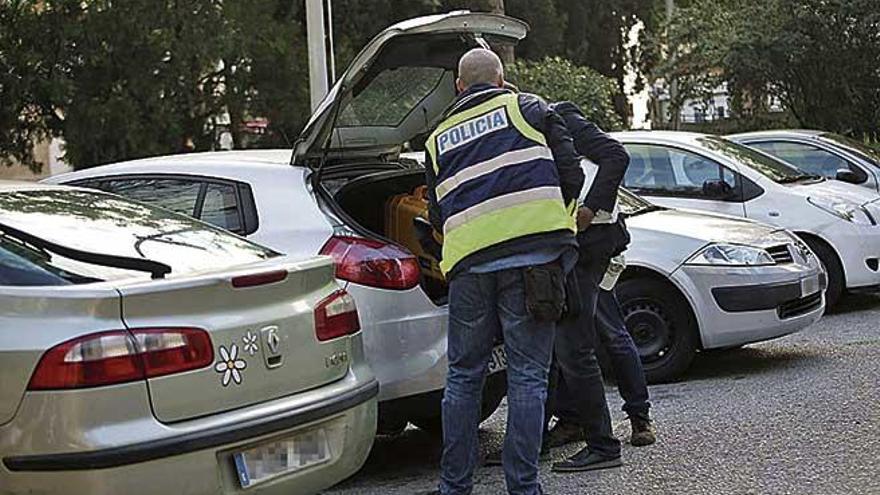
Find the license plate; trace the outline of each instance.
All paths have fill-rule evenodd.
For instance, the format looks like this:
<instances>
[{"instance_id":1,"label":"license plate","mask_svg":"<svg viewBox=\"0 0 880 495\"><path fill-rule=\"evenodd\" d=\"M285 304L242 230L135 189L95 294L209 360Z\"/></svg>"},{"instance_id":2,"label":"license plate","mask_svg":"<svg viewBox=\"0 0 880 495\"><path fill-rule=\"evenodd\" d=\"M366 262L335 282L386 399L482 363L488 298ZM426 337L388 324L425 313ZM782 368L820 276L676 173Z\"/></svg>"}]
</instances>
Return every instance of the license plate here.
<instances>
[{"instance_id":1,"label":"license plate","mask_svg":"<svg viewBox=\"0 0 880 495\"><path fill-rule=\"evenodd\" d=\"M247 488L274 478L330 460L332 455L326 432L322 427L287 438L266 443L234 454L234 460L240 483L243 488Z\"/></svg>"},{"instance_id":2,"label":"license plate","mask_svg":"<svg viewBox=\"0 0 880 495\"><path fill-rule=\"evenodd\" d=\"M503 345L499 345L493 348L488 367L488 373L491 374L506 370L507 366L507 357Z\"/></svg>"},{"instance_id":3,"label":"license plate","mask_svg":"<svg viewBox=\"0 0 880 495\"><path fill-rule=\"evenodd\" d=\"M808 296L814 294L820 290L819 278L818 274L801 280L801 296L803 297Z\"/></svg>"}]
</instances>

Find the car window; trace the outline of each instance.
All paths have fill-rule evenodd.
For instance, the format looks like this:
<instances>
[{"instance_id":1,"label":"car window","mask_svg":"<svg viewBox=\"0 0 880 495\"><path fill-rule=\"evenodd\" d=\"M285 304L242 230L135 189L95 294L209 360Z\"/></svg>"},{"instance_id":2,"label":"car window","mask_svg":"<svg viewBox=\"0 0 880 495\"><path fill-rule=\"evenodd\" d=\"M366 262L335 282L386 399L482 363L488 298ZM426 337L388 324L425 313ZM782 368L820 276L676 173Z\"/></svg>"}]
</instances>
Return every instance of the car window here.
<instances>
[{"instance_id":1,"label":"car window","mask_svg":"<svg viewBox=\"0 0 880 495\"><path fill-rule=\"evenodd\" d=\"M817 179L816 175L807 173L771 155L717 136L708 136L697 137L697 142L704 147L733 161L741 164L780 184L792 183L804 181L813 181Z\"/></svg>"},{"instance_id":2,"label":"car window","mask_svg":"<svg viewBox=\"0 0 880 495\"><path fill-rule=\"evenodd\" d=\"M97 184L97 188L135 200L166 208L175 212L192 216L194 215L201 186L199 181L174 178L120 178L104 180ZM86 188L89 185L83 184Z\"/></svg>"},{"instance_id":3,"label":"car window","mask_svg":"<svg viewBox=\"0 0 880 495\"><path fill-rule=\"evenodd\" d=\"M823 133L820 137L825 140L832 141L838 146L855 155L861 159L880 168L880 149L869 146L863 142L837 134L831 133Z\"/></svg>"},{"instance_id":4,"label":"car window","mask_svg":"<svg viewBox=\"0 0 880 495\"><path fill-rule=\"evenodd\" d=\"M219 183L208 183L206 187L204 199L201 210L200 219L213 225L238 233L242 231L242 220L235 187L231 184Z\"/></svg>"},{"instance_id":5,"label":"car window","mask_svg":"<svg viewBox=\"0 0 880 495\"><path fill-rule=\"evenodd\" d=\"M783 141L769 141L749 144L753 147L789 163L810 174L832 178L836 176L839 169L850 169L850 164L844 159L830 152L808 144Z\"/></svg>"},{"instance_id":6,"label":"car window","mask_svg":"<svg viewBox=\"0 0 880 495\"><path fill-rule=\"evenodd\" d=\"M346 105L339 115L338 127L365 126L398 126L412 109L428 95L441 81L446 70L438 67L400 67L394 70L383 71L376 77Z\"/></svg>"},{"instance_id":7,"label":"car window","mask_svg":"<svg viewBox=\"0 0 880 495\"><path fill-rule=\"evenodd\" d=\"M277 256L275 252L193 218L97 191L73 189L27 189L0 192L0 232L4 232L0 238L15 239L4 231L2 226L9 226L50 242L85 252L147 259L171 266L171 276L197 271L210 270L250 263ZM142 273L77 261L38 251L46 260L36 264L45 270L77 283L135 276L150 276ZM1 248L13 252L20 260L27 251L13 251L8 242Z\"/></svg>"},{"instance_id":8,"label":"car window","mask_svg":"<svg viewBox=\"0 0 880 495\"><path fill-rule=\"evenodd\" d=\"M683 196L700 198L709 196L704 194L704 185L711 181L723 181L733 190L736 186L736 173L715 161L694 153L661 145L629 144L625 146L630 155L631 160L624 179L625 186L639 193Z\"/></svg>"}]
</instances>

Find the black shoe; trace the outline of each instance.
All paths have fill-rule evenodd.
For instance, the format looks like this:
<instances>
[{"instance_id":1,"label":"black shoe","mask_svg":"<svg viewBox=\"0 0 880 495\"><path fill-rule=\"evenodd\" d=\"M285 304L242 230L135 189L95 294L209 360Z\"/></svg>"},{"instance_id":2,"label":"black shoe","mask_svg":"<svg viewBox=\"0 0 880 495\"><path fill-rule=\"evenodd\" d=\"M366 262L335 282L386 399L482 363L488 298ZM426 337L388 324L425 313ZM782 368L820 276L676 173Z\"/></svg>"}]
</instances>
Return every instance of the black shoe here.
<instances>
[{"instance_id":1,"label":"black shoe","mask_svg":"<svg viewBox=\"0 0 880 495\"><path fill-rule=\"evenodd\" d=\"M656 442L656 435L654 427L650 419L647 419L639 417L630 417L632 434L631 432L630 444L637 447L650 445Z\"/></svg>"},{"instance_id":2,"label":"black shoe","mask_svg":"<svg viewBox=\"0 0 880 495\"><path fill-rule=\"evenodd\" d=\"M583 428L579 425L573 423L560 420L549 431L545 436L544 443L544 448L549 449L561 447L573 443L581 441L586 441L586 435Z\"/></svg>"},{"instance_id":3,"label":"black shoe","mask_svg":"<svg viewBox=\"0 0 880 495\"><path fill-rule=\"evenodd\" d=\"M585 448L564 461L552 464L552 472L574 472L596 470L622 466L622 462L620 456L608 457L590 451L588 447Z\"/></svg>"},{"instance_id":4,"label":"black shoe","mask_svg":"<svg viewBox=\"0 0 880 495\"><path fill-rule=\"evenodd\" d=\"M483 466L503 466L502 455L503 450L497 450L487 454L484 459ZM539 460L544 461L548 460L550 452L546 445L542 445Z\"/></svg>"}]
</instances>

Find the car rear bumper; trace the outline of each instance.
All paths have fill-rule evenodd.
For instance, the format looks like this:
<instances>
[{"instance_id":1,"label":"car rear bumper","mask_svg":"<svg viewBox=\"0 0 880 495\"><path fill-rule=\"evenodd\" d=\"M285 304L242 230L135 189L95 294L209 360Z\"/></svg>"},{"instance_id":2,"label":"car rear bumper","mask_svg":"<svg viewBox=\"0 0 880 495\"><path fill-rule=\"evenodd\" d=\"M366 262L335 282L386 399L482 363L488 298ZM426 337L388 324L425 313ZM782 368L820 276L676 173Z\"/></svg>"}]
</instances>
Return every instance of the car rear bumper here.
<instances>
[{"instance_id":1,"label":"car rear bumper","mask_svg":"<svg viewBox=\"0 0 880 495\"><path fill-rule=\"evenodd\" d=\"M356 300L361 321L365 355L380 384L379 400L383 402L398 399L415 396L443 389L448 368L446 351L447 341L447 308L433 304L420 287L404 291L395 291L348 283L345 288Z\"/></svg>"},{"instance_id":2,"label":"car rear bumper","mask_svg":"<svg viewBox=\"0 0 880 495\"><path fill-rule=\"evenodd\" d=\"M233 461L234 453L274 439L289 437L318 428L324 428L332 454L328 461L280 477L246 489L250 493L311 493L335 484L355 472L364 462L372 445L376 427L376 398L379 386L371 374L353 373L330 386L340 393L322 394L314 400L304 401L301 393L294 398L278 399L272 413L252 415L238 411L229 411L227 420L193 420L205 428L164 428L179 431L174 435L118 445L60 453L50 452L26 453L20 452L30 444L26 441L5 445L0 449L6 454L0 467L0 485L5 493L81 493L100 494L123 493L127 495L161 493L197 494L238 493L242 490ZM107 424L107 437L121 425ZM283 407L286 400L293 407ZM26 398L23 408L29 409ZM14 427L15 421L4 427Z\"/></svg>"},{"instance_id":3,"label":"car rear bumper","mask_svg":"<svg viewBox=\"0 0 880 495\"><path fill-rule=\"evenodd\" d=\"M801 281L811 277L820 277L820 286L824 287L824 276L817 266L787 266L745 268L705 267L685 266L673 273L674 282L684 288L693 308L699 325L702 348L707 349L741 345L775 338L799 331L817 321L824 312L824 292L801 294Z\"/></svg>"}]
</instances>

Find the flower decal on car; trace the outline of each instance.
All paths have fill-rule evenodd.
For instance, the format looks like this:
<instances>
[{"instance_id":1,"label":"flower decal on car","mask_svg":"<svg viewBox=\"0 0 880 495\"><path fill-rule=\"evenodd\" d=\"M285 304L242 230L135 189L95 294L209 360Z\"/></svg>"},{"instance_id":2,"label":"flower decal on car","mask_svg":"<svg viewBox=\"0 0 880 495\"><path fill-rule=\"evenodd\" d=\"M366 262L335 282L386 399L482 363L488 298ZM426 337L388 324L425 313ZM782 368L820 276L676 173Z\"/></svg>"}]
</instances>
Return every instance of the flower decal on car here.
<instances>
[{"instance_id":1,"label":"flower decal on car","mask_svg":"<svg viewBox=\"0 0 880 495\"><path fill-rule=\"evenodd\" d=\"M240 384L242 380L242 375L241 371L247 367L247 362L238 357L239 351L237 344L233 343L228 350L222 344L219 348L220 360L216 363L214 368L217 372L222 374L221 382L224 387L228 386L232 381L236 384Z\"/></svg>"},{"instance_id":2,"label":"flower decal on car","mask_svg":"<svg viewBox=\"0 0 880 495\"><path fill-rule=\"evenodd\" d=\"M242 338L244 344L243 348L250 356L254 356L259 349L257 342L259 337L249 330Z\"/></svg>"}]
</instances>

